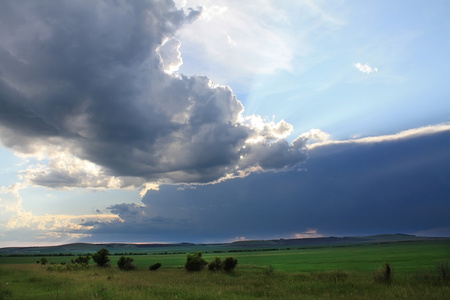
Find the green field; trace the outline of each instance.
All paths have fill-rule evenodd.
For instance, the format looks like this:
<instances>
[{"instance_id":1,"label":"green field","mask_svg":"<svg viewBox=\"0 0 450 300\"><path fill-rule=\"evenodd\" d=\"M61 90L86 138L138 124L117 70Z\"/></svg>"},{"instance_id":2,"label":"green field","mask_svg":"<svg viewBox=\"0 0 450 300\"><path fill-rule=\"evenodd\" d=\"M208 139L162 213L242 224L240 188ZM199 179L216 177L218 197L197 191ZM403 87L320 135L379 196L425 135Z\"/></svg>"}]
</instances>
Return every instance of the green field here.
<instances>
[{"instance_id":1,"label":"green field","mask_svg":"<svg viewBox=\"0 0 450 300\"><path fill-rule=\"evenodd\" d=\"M134 271L120 271L115 264L120 256L111 256L111 268L97 268L92 264L87 270L48 271L47 267L35 263L41 257L0 257L0 299L185 299L209 299L213 298L234 299L366 299L447 299L450 294L450 282L435 281L440 276L436 269L437 262L450 262L450 240L442 241L400 242L369 245L282 250L274 251L258 251L223 253L205 253L204 258L208 261L217 256L221 257L232 256L239 260L234 274L212 273L206 270L199 273L188 273L182 268L186 259L186 254L148 255L140 255L132 256L138 269ZM374 281L373 272L382 267L387 262L393 267L392 284L381 284ZM50 263L70 262L71 256L47 256ZM148 266L160 261L162 265L160 270L153 272L148 271Z\"/></svg>"},{"instance_id":2,"label":"green field","mask_svg":"<svg viewBox=\"0 0 450 300\"><path fill-rule=\"evenodd\" d=\"M238 259L239 265L257 268L262 268L271 265L279 271L292 272L306 272L332 270L361 271L366 272L374 270L384 263L390 263L398 273L410 273L422 268L433 267L437 261L450 259L450 239L441 241L399 242L370 245L362 245L342 247L330 247L267 251L257 251L222 253L204 253L204 258L208 261L217 256L223 257L232 256ZM131 255L138 267L147 268L151 263L162 262L164 269L175 269L183 266L186 258L186 254L168 254L166 255ZM35 263L41 256L32 256L16 257L0 256L0 264L26 264ZM71 262L69 261L77 256L42 256L47 258L50 263ZM111 259L112 265L115 265L120 256L112 255Z\"/></svg>"}]
</instances>

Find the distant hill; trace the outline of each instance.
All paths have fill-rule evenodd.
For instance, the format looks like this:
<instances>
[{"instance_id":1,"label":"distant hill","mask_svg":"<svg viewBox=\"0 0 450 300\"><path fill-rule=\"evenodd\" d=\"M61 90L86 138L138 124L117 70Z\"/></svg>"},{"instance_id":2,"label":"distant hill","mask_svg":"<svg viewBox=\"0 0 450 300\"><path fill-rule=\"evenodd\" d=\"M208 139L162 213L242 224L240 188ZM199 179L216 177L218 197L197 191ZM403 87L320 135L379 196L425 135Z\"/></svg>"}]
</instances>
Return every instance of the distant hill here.
<instances>
[{"instance_id":1,"label":"distant hill","mask_svg":"<svg viewBox=\"0 0 450 300\"><path fill-rule=\"evenodd\" d=\"M259 247L297 247L295 248L304 247L315 247L338 246L354 245L356 244L397 242L410 241L432 240L437 239L446 239L444 238L422 237L413 235L401 234L384 234L380 235L376 235L359 237L327 237L313 238L291 239L264 240L258 241L253 240L245 241L238 241L227 244L230 247L242 247L246 248Z\"/></svg>"},{"instance_id":2,"label":"distant hill","mask_svg":"<svg viewBox=\"0 0 450 300\"><path fill-rule=\"evenodd\" d=\"M123 253L132 253L137 254L142 253L155 254L182 253L194 251L213 252L259 251L292 248L342 247L356 245L404 242L437 240L450 239L450 238L429 237L425 237L403 234L382 234L377 235L358 237L330 237L291 239L261 240L252 240L238 241L229 243L207 244L178 243L176 244L138 244L116 243L95 244L85 243L75 243L56 246L38 247L12 247L0 248L0 255L59 255L93 253L102 248L107 248L112 254Z\"/></svg>"}]
</instances>

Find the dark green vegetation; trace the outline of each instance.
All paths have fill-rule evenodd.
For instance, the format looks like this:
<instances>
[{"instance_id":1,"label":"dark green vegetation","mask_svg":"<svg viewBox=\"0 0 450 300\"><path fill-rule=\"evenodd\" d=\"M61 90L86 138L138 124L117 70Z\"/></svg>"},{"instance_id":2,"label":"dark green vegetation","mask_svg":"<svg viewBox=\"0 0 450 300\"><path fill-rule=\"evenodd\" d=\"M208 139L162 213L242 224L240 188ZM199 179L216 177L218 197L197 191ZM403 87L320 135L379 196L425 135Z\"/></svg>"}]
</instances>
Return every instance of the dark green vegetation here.
<instances>
[{"instance_id":1,"label":"dark green vegetation","mask_svg":"<svg viewBox=\"0 0 450 300\"><path fill-rule=\"evenodd\" d=\"M91 256L89 255L80 255L75 259L71 259L71 263L74 264L82 264L87 265L89 262L91 258Z\"/></svg>"},{"instance_id":2,"label":"dark green vegetation","mask_svg":"<svg viewBox=\"0 0 450 300\"><path fill-rule=\"evenodd\" d=\"M207 270L196 272L188 272L183 268L188 259L186 253L168 254L129 255L138 269L127 272L120 271L116 264L122 257L110 255L110 268L99 268L94 263L87 265L70 263L74 257L56 256L44 256L48 261L47 265L36 264L37 257L0 257L0 299L150 299L209 299L213 298L234 299L253 299L257 298L280 299L447 299L450 292L450 276L448 263L450 259L450 239L382 243L315 247L305 247L264 251L249 248L241 249L246 251L232 252L232 260L237 259L238 263L233 272L211 272ZM212 247L200 257L210 263L223 266L230 253L218 254ZM157 271L152 272L148 271L152 265L158 265Z\"/></svg>"},{"instance_id":3,"label":"dark green vegetation","mask_svg":"<svg viewBox=\"0 0 450 300\"><path fill-rule=\"evenodd\" d=\"M232 272L236 266L237 264L237 259L236 259L232 257L227 257L223 263L223 270L226 272Z\"/></svg>"},{"instance_id":4,"label":"dark green vegetation","mask_svg":"<svg viewBox=\"0 0 450 300\"><path fill-rule=\"evenodd\" d=\"M104 248L98 250L92 257L95 263L96 261L98 267L105 267L109 265L109 260L110 262L109 256L110 254L108 250Z\"/></svg>"},{"instance_id":5,"label":"dark green vegetation","mask_svg":"<svg viewBox=\"0 0 450 300\"><path fill-rule=\"evenodd\" d=\"M161 263L157 262L157 263L150 265L149 270L151 271L155 271L159 269L162 265Z\"/></svg>"},{"instance_id":6,"label":"dark green vegetation","mask_svg":"<svg viewBox=\"0 0 450 300\"><path fill-rule=\"evenodd\" d=\"M229 273L234 271L235 268L237 264L237 259L236 259L232 257L227 257L223 262L220 257L216 257L216 258L208 263L208 270L213 272L222 271Z\"/></svg>"},{"instance_id":7,"label":"dark green vegetation","mask_svg":"<svg viewBox=\"0 0 450 300\"><path fill-rule=\"evenodd\" d=\"M224 271L228 273L233 272L237 264L237 259L236 259L232 257L228 257L223 261L221 261L220 257L216 257L215 259L208 264L208 269L211 271Z\"/></svg>"},{"instance_id":8,"label":"dark green vegetation","mask_svg":"<svg viewBox=\"0 0 450 300\"><path fill-rule=\"evenodd\" d=\"M200 252L195 252L187 255L186 262L184 266L187 271L192 272L198 272L202 270L208 263L202 258L202 253Z\"/></svg>"},{"instance_id":9,"label":"dark green vegetation","mask_svg":"<svg viewBox=\"0 0 450 300\"><path fill-rule=\"evenodd\" d=\"M136 269L136 267L133 262L134 260L133 258L129 257L121 256L117 263L117 265L121 270L130 271Z\"/></svg>"}]
</instances>

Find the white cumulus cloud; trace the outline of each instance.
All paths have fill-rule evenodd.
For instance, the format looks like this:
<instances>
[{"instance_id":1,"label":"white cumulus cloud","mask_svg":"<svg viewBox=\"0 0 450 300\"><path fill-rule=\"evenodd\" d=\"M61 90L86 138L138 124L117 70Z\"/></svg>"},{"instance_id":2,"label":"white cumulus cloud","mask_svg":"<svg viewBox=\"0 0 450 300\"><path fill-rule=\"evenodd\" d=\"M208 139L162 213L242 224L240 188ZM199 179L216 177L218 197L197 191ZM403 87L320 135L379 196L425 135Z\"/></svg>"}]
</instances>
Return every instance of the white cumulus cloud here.
<instances>
[{"instance_id":1,"label":"white cumulus cloud","mask_svg":"<svg viewBox=\"0 0 450 300\"><path fill-rule=\"evenodd\" d=\"M285 141L293 126L283 121L276 123L257 116L245 117L243 105L229 87L216 85L206 76L186 76L177 72L183 62L178 32L199 17L202 9L177 9L171 1L109 2L84 1L41 1L37 3L25 1L1 1L0 6L0 128L0 142L20 155L40 159L39 163L29 165L21 174L27 183L55 188L157 188L157 184L203 184L246 175L254 171L293 169L306 159L306 146L301 143L290 144ZM212 22L229 11L217 8L203 10L209 18L196 20ZM259 37L261 27L251 20L248 34ZM234 30L230 35L238 48L245 39ZM271 45L284 45L273 32L263 39L271 38Z\"/></svg>"},{"instance_id":2,"label":"white cumulus cloud","mask_svg":"<svg viewBox=\"0 0 450 300\"><path fill-rule=\"evenodd\" d=\"M374 72L378 72L378 68L376 67L372 67L368 64L363 64L359 62L353 65L360 71L364 73L369 74Z\"/></svg>"}]
</instances>

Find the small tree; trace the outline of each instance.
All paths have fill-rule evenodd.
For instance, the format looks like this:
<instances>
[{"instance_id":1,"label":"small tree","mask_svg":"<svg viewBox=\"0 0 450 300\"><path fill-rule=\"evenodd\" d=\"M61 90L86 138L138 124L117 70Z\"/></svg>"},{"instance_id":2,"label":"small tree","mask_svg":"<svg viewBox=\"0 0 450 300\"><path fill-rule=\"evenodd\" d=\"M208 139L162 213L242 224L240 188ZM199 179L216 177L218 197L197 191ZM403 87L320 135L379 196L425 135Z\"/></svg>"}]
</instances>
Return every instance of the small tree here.
<instances>
[{"instance_id":1,"label":"small tree","mask_svg":"<svg viewBox=\"0 0 450 300\"><path fill-rule=\"evenodd\" d=\"M224 260L223 265L223 270L226 272L232 272L237 264L237 259L236 259L232 257L228 257Z\"/></svg>"},{"instance_id":2,"label":"small tree","mask_svg":"<svg viewBox=\"0 0 450 300\"><path fill-rule=\"evenodd\" d=\"M103 267L108 266L108 264L110 260L108 256L110 255L109 251L107 249L103 248L99 250L92 256L92 257L99 267Z\"/></svg>"},{"instance_id":3,"label":"small tree","mask_svg":"<svg viewBox=\"0 0 450 300\"><path fill-rule=\"evenodd\" d=\"M201 271L207 263L202 257L202 252L194 252L196 253L191 253L187 254L187 259L185 265L185 269L188 271Z\"/></svg>"},{"instance_id":4,"label":"small tree","mask_svg":"<svg viewBox=\"0 0 450 300\"><path fill-rule=\"evenodd\" d=\"M134 259L130 257L121 256L117 263L119 269L129 271L129 270L133 270L137 267L133 264Z\"/></svg>"},{"instance_id":5,"label":"small tree","mask_svg":"<svg viewBox=\"0 0 450 300\"><path fill-rule=\"evenodd\" d=\"M40 262L42 265L46 265L48 262L48 260L44 257L40 259Z\"/></svg>"},{"instance_id":6,"label":"small tree","mask_svg":"<svg viewBox=\"0 0 450 300\"><path fill-rule=\"evenodd\" d=\"M149 267L150 272L151 271L155 271L159 269L162 265L160 262L158 262L154 264Z\"/></svg>"}]
</instances>

